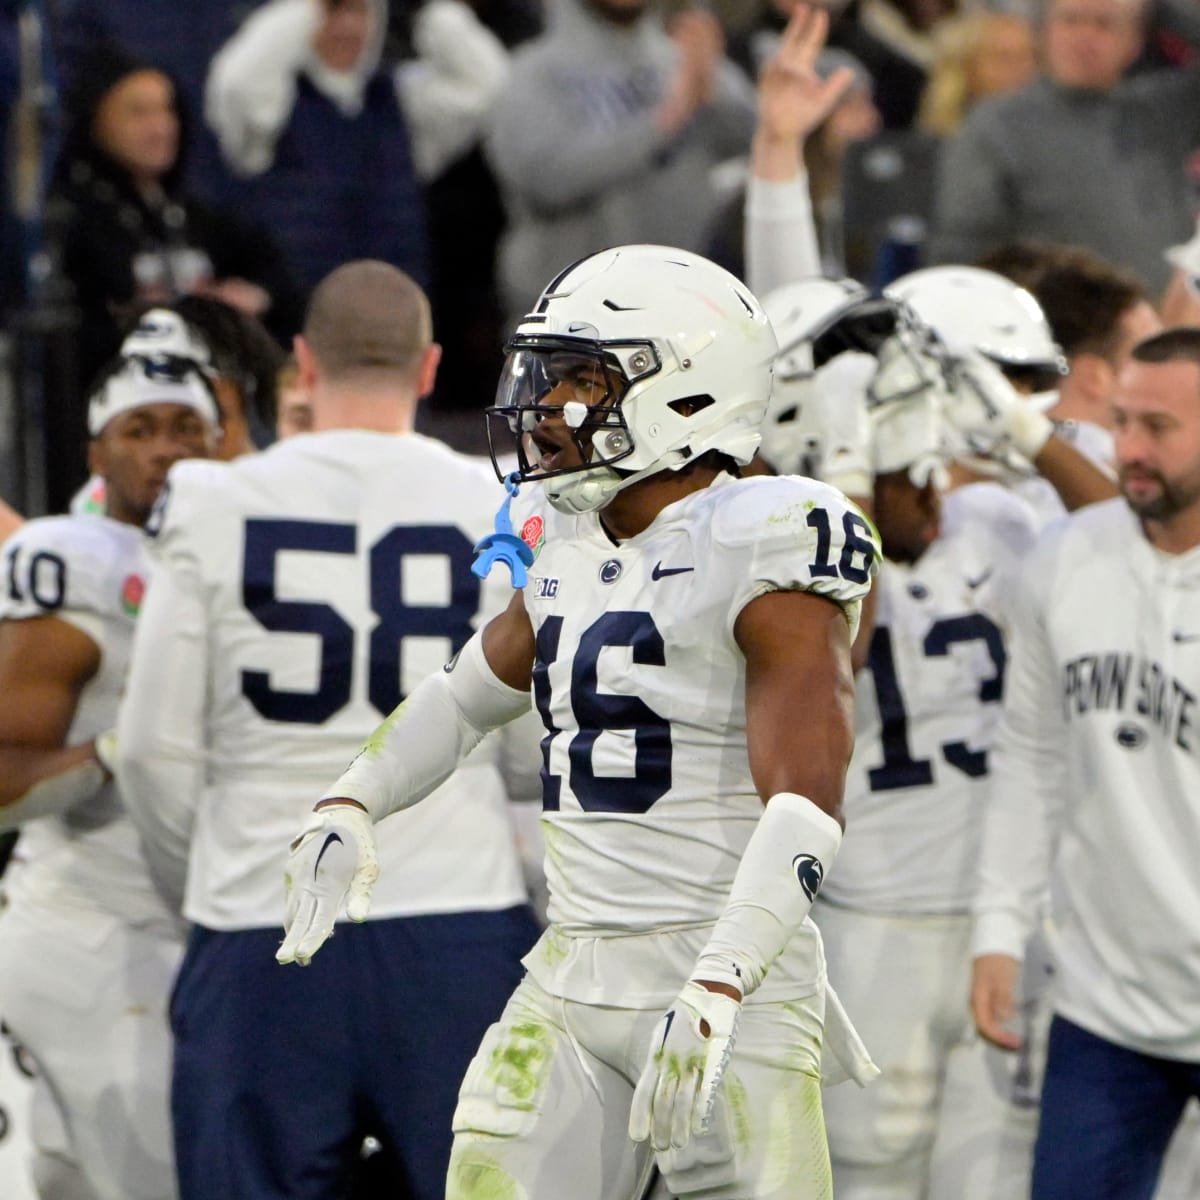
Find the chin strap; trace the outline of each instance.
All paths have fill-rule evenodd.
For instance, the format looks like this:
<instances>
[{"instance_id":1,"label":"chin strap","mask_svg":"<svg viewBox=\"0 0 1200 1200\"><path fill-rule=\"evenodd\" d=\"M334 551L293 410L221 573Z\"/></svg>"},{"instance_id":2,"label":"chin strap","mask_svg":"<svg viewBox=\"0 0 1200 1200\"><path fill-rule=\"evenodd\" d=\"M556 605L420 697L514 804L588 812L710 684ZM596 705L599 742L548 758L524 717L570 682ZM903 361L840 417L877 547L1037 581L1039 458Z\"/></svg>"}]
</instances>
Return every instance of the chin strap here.
<instances>
[{"instance_id":1,"label":"chin strap","mask_svg":"<svg viewBox=\"0 0 1200 1200\"><path fill-rule=\"evenodd\" d=\"M481 579L486 578L495 564L499 561L509 568L512 578L512 584L515 589L525 588L528 580L527 568L535 561L532 548L513 532L510 510L511 502L519 493L518 474L514 472L505 477L504 484L507 495L497 512L495 520L495 532L484 537L473 547L476 557L471 567L471 572Z\"/></svg>"}]
</instances>

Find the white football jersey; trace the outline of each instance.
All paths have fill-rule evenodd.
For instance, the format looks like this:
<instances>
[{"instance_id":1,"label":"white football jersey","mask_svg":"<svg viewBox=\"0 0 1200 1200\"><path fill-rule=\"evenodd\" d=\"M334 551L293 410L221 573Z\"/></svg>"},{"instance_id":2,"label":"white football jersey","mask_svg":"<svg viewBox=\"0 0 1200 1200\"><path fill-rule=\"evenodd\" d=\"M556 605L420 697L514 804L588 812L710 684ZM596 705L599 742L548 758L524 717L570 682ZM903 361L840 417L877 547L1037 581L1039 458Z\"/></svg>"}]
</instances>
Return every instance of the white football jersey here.
<instances>
[{"instance_id":1,"label":"white football jersey","mask_svg":"<svg viewBox=\"0 0 1200 1200\"><path fill-rule=\"evenodd\" d=\"M40 518L26 523L3 545L4 584L0 589L0 621L51 617L67 622L87 635L100 648L100 668L82 690L65 744L81 744L114 727L127 671L136 618L150 571L142 529L97 515ZM63 816L32 821L21 831L20 866L5 883L13 900L106 913L136 924L175 926L151 880L136 830L122 810L115 786L109 783L83 808Z\"/></svg>"},{"instance_id":2,"label":"white football jersey","mask_svg":"<svg viewBox=\"0 0 1200 1200\"><path fill-rule=\"evenodd\" d=\"M1152 548L1124 500L1116 499L1083 509L1045 531L1026 564L1013 607L1012 654L983 851L974 949L1020 954L1049 870L1052 912L1057 928L1056 1010L1077 1024L1115 1043L1154 1056L1200 1062L1200 767L1200 547L1176 556ZM1052 824L1059 841L1049 868L1047 824Z\"/></svg>"},{"instance_id":3,"label":"white football jersey","mask_svg":"<svg viewBox=\"0 0 1200 1200\"><path fill-rule=\"evenodd\" d=\"M283 872L287 847L312 803L355 755L364 740L422 679L439 668L512 595L507 573L498 569L485 584L470 572L474 543L490 531L504 492L483 460L467 458L426 437L341 430L298 436L234 463L185 462L172 469L168 497L151 521L156 556L181 596L180 612L166 621L151 597L135 651L133 683L138 684L141 655L177 657L173 676L188 693L180 707L154 696L130 695L145 720L159 724L158 741L182 763L195 754L204 762L189 862L185 914L215 930L278 926L283 918ZM372 895L372 916L498 909L523 902L525 893L492 743L487 743L423 805L396 815L378 828L382 876ZM203 704L193 722L187 704Z\"/></svg>"},{"instance_id":4,"label":"white football jersey","mask_svg":"<svg viewBox=\"0 0 1200 1200\"><path fill-rule=\"evenodd\" d=\"M551 509L537 489L515 525L536 552L524 601L536 634L535 699L548 733L543 741L544 816L550 920L566 936L636 942L630 935L708 927L722 913L742 854L763 809L749 770L746 742L745 661L734 639L735 621L746 603L771 590L809 590L841 604L853 631L878 553L874 531L839 491L811 480L792 477L735 480L722 476L714 484L667 507L644 532L614 545L595 514L568 516ZM822 969L816 932L808 921L785 953L814 979ZM555 975L554 955L532 955L526 961L543 985L562 995L570 985Z\"/></svg>"},{"instance_id":5,"label":"white football jersey","mask_svg":"<svg viewBox=\"0 0 1200 1200\"><path fill-rule=\"evenodd\" d=\"M845 836L836 865L822 888L823 900L883 914L962 913L970 909L989 770L989 752L999 719L1005 668L1005 599L1021 559L1035 541L1036 521L1029 507L998 485L983 482L961 488L945 496L941 534L912 567L885 561L877 581L879 596L868 666L856 679L856 741L844 795Z\"/></svg>"}]
</instances>

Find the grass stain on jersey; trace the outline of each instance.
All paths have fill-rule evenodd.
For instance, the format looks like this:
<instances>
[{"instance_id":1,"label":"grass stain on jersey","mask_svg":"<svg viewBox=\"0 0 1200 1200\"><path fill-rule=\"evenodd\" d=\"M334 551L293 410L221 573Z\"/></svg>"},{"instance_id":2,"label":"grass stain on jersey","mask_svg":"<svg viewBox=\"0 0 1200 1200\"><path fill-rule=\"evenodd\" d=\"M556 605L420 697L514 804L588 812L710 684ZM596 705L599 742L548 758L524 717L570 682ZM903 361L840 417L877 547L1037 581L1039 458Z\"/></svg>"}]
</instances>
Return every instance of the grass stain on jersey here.
<instances>
[{"instance_id":1,"label":"grass stain on jersey","mask_svg":"<svg viewBox=\"0 0 1200 1200\"><path fill-rule=\"evenodd\" d=\"M728 1110L733 1139L739 1153L747 1154L750 1148L752 1133L752 1125L746 1088L738 1077L727 1072L720 1085L724 1090L725 1102Z\"/></svg>"},{"instance_id":2,"label":"grass stain on jersey","mask_svg":"<svg viewBox=\"0 0 1200 1200\"><path fill-rule=\"evenodd\" d=\"M554 967L563 962L568 956L570 947L566 937L553 927L549 927L541 939L540 950L543 961L547 966Z\"/></svg>"},{"instance_id":3,"label":"grass stain on jersey","mask_svg":"<svg viewBox=\"0 0 1200 1200\"><path fill-rule=\"evenodd\" d=\"M544 854L545 858L555 866L559 871L563 870L563 861L562 844L565 836L554 823L542 818L540 823L543 834Z\"/></svg>"},{"instance_id":4,"label":"grass stain on jersey","mask_svg":"<svg viewBox=\"0 0 1200 1200\"><path fill-rule=\"evenodd\" d=\"M502 1042L493 1049L487 1075L505 1095L505 1102L515 1108L526 1111L535 1110L535 1102L548 1074L553 1048L548 1030L540 1024L529 1022L510 1027Z\"/></svg>"},{"instance_id":5,"label":"grass stain on jersey","mask_svg":"<svg viewBox=\"0 0 1200 1200\"><path fill-rule=\"evenodd\" d=\"M816 507L815 501L809 500L800 505L792 505L785 509L769 516L766 520L767 526L773 526L793 524L799 520L802 514L806 513Z\"/></svg>"},{"instance_id":6,"label":"grass stain on jersey","mask_svg":"<svg viewBox=\"0 0 1200 1200\"><path fill-rule=\"evenodd\" d=\"M766 1130L764 1167L759 1182L767 1193L789 1181L794 1186L801 1180L808 1186L803 1195L819 1200L834 1196L821 1099L821 1081L819 1076L798 1071L772 1099Z\"/></svg>"},{"instance_id":7,"label":"grass stain on jersey","mask_svg":"<svg viewBox=\"0 0 1200 1200\"><path fill-rule=\"evenodd\" d=\"M452 1156L447 1182L446 1200L526 1200L527 1193L507 1171L495 1160L467 1149L461 1156Z\"/></svg>"}]
</instances>

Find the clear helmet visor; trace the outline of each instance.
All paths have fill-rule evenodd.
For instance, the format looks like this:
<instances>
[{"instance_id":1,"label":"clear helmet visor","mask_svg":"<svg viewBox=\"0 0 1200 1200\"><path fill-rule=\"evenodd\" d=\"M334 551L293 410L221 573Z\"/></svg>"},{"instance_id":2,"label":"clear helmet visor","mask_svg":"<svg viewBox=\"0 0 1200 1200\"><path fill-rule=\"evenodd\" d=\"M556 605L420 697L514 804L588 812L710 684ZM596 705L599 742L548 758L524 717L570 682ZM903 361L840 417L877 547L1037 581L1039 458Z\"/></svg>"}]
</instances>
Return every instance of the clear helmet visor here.
<instances>
[{"instance_id":1,"label":"clear helmet visor","mask_svg":"<svg viewBox=\"0 0 1200 1200\"><path fill-rule=\"evenodd\" d=\"M536 481L572 473L613 467L634 452L634 443L620 407L630 380L620 364L626 356L634 358L633 368L650 363L652 347L620 348L618 352L595 343L545 340L515 347L508 354L497 389L496 404L486 410L489 445L494 464L516 452L519 481Z\"/></svg>"}]
</instances>

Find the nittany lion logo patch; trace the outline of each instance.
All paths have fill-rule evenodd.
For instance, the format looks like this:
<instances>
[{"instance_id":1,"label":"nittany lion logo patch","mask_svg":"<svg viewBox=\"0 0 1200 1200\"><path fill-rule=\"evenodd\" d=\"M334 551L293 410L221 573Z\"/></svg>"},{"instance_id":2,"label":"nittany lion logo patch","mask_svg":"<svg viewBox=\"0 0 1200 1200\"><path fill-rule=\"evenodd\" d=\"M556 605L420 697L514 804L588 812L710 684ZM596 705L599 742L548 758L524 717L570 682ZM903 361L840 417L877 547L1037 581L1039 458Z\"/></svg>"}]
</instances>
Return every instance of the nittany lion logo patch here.
<instances>
[{"instance_id":1,"label":"nittany lion logo patch","mask_svg":"<svg viewBox=\"0 0 1200 1200\"><path fill-rule=\"evenodd\" d=\"M810 902L814 900L823 882L823 867L820 861L812 855L802 854L795 857L792 862L793 869L801 886Z\"/></svg>"}]
</instances>

